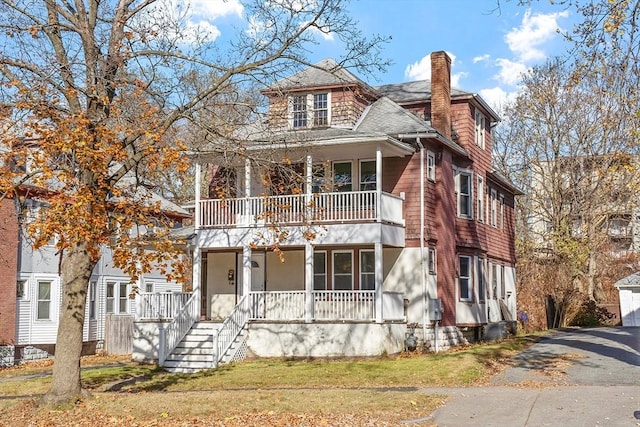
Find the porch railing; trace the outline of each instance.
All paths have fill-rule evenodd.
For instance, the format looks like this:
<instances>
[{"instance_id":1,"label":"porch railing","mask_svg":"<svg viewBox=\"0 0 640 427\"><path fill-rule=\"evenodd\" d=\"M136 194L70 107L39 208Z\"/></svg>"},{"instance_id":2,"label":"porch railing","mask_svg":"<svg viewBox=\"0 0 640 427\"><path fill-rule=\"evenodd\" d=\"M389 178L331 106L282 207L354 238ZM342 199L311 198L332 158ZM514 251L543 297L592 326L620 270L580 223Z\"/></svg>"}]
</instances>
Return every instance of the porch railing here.
<instances>
[{"instance_id":1,"label":"porch railing","mask_svg":"<svg viewBox=\"0 0 640 427\"><path fill-rule=\"evenodd\" d=\"M232 199L213 199L201 200L199 205L200 213L200 222L198 226L202 228L217 227L251 226L275 223L280 224L324 223L335 222L386 221L403 225L402 212L403 198L382 192L380 213L378 210L377 195L376 191L358 191L356 192L344 192L324 193L255 197Z\"/></svg>"},{"instance_id":2,"label":"porch railing","mask_svg":"<svg viewBox=\"0 0 640 427\"><path fill-rule=\"evenodd\" d=\"M375 291L313 291L313 320L328 321L332 320L361 321L375 321ZM251 319L256 320L297 321L305 320L305 291L269 291L267 292L251 292Z\"/></svg>"},{"instance_id":3,"label":"porch railing","mask_svg":"<svg viewBox=\"0 0 640 427\"><path fill-rule=\"evenodd\" d=\"M136 309L136 320L160 320L173 319L180 310L184 307L191 296L190 292L175 292L153 293L140 292L137 296Z\"/></svg>"},{"instance_id":4,"label":"porch railing","mask_svg":"<svg viewBox=\"0 0 640 427\"><path fill-rule=\"evenodd\" d=\"M249 296L245 295L241 299L232 312L225 320L220 328L213 334L213 368L217 367L219 363L248 322L250 315L250 308L249 306L250 300Z\"/></svg>"},{"instance_id":5,"label":"porch railing","mask_svg":"<svg viewBox=\"0 0 640 427\"><path fill-rule=\"evenodd\" d=\"M174 350L190 329L197 319L200 306L200 302L198 297L199 293L193 293L171 321L165 326L161 325L159 332L158 363L162 367L168 355Z\"/></svg>"}]
</instances>

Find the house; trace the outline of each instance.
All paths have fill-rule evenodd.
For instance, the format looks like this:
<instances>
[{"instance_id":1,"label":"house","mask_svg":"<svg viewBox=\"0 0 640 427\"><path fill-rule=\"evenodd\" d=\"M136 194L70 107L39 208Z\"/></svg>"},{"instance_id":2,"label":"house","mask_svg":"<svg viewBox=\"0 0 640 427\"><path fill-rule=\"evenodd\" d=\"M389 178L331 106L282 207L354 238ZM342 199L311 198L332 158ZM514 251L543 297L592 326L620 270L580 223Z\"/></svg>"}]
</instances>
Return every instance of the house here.
<instances>
[{"instance_id":1,"label":"house","mask_svg":"<svg viewBox=\"0 0 640 427\"><path fill-rule=\"evenodd\" d=\"M620 310L622 326L627 327L640 327L640 273L636 272L616 282L614 285L618 290L619 294Z\"/></svg>"},{"instance_id":2,"label":"house","mask_svg":"<svg viewBox=\"0 0 640 427\"><path fill-rule=\"evenodd\" d=\"M432 80L371 87L330 58L276 83L262 92L269 100L268 121L243 129L235 144L244 155L230 155L228 151L197 153L193 296L176 318L166 324L151 320L135 322L134 360L157 360L160 365L176 370L198 370L251 353L261 357L369 356L403 351L408 334L414 334L426 347L436 351L481 338L485 325L514 319L516 302L514 234L514 199L521 192L493 168L491 132L499 117L479 96L450 87L450 58L443 52L432 53Z\"/></svg>"},{"instance_id":3,"label":"house","mask_svg":"<svg viewBox=\"0 0 640 427\"><path fill-rule=\"evenodd\" d=\"M5 198L0 201L1 218L0 231L0 292L3 296L0 306L0 366L8 366L17 361L26 361L44 358L54 354L62 296L59 268L60 256L54 242L35 250L20 231L14 199ZM104 349L106 343L122 339L115 331L110 337L106 325L119 319L130 324L135 313L145 309L136 305L136 299L130 298L135 287L161 301L171 294L174 299L184 295L181 284L170 281L156 268L133 283L128 275L114 266L109 248L105 247L102 255L90 279L86 307L83 341L83 354L92 354L98 349ZM38 209L47 209L46 195L29 186L20 186L19 192L22 208L21 215L26 218ZM173 203L154 195L150 199L160 201L163 214L174 218L177 224L189 216L187 212Z\"/></svg>"}]
</instances>

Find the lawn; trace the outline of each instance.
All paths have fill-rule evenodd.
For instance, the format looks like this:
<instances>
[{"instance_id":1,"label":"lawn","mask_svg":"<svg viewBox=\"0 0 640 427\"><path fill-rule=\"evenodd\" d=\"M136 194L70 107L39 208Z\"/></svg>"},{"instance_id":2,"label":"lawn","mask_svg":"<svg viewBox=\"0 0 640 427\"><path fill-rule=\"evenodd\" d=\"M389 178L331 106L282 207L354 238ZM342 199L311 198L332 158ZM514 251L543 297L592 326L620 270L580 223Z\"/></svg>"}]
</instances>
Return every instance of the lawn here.
<instances>
[{"instance_id":1,"label":"lawn","mask_svg":"<svg viewBox=\"0 0 640 427\"><path fill-rule=\"evenodd\" d=\"M224 366L219 369L195 374L169 374L151 365L138 365L123 357L94 357L83 360L83 386L91 391L94 397L65 408L38 407L37 400L50 386L50 367L45 364L0 370L0 425L77 426L119 425L144 426L205 425L233 426L250 425L397 425L403 421L424 418L445 401L447 396L423 392L420 388L481 385L507 364L511 357L535 340L535 336L522 336L490 344L475 345L437 354L406 354L377 358L316 360L257 359Z\"/></svg>"}]
</instances>

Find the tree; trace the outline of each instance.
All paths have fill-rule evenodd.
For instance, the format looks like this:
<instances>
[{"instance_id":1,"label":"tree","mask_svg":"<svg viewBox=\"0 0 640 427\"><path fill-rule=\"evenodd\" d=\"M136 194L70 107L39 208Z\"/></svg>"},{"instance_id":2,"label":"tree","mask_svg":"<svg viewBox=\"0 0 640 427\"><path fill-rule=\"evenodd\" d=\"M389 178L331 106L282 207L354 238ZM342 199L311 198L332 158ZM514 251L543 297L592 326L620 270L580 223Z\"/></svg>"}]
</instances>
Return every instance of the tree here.
<instances>
[{"instance_id":1,"label":"tree","mask_svg":"<svg viewBox=\"0 0 640 427\"><path fill-rule=\"evenodd\" d=\"M206 26L196 27L189 23L190 9L166 0L0 0L0 26L5 35L0 48L0 94L2 101L13 108L8 119L13 126L2 136L2 144L11 148L0 173L0 195L17 197L16 185L27 183L47 190L48 208L27 226L36 247L56 236L61 258L63 300L59 325L52 385L44 400L50 403L70 402L82 396L79 364L88 280L105 245L113 247L114 261L134 278L158 262L169 263L175 253L169 239L129 233L135 225L168 224L157 204L151 202L143 189L146 180L172 168L178 175L187 169L179 127L200 114L207 106L232 104L235 91L256 82L268 83L302 65L309 65L305 57L321 35L331 35L341 41L345 51L340 62L366 70L381 69L387 64L378 57L382 37L365 38L345 11L343 0L284 0L247 2L243 7L250 24L248 30L239 30L230 43L220 45ZM151 245L157 248L152 252L143 250Z\"/></svg>"}]
</instances>

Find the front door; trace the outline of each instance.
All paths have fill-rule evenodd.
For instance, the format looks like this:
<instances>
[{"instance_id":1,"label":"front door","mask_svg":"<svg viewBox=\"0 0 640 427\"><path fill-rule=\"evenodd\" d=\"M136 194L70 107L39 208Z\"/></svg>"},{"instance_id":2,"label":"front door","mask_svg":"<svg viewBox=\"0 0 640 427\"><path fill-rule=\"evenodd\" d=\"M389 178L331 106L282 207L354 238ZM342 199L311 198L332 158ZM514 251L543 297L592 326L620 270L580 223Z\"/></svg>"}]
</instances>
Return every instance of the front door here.
<instances>
[{"instance_id":1,"label":"front door","mask_svg":"<svg viewBox=\"0 0 640 427\"><path fill-rule=\"evenodd\" d=\"M254 292L265 291L265 253L253 253L251 256L251 291Z\"/></svg>"}]
</instances>

